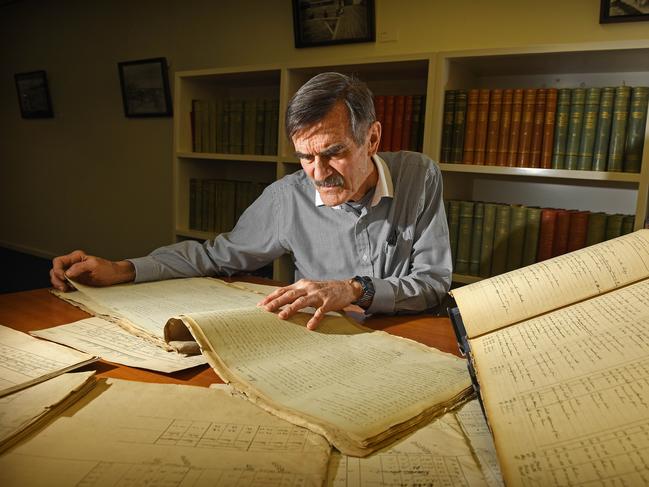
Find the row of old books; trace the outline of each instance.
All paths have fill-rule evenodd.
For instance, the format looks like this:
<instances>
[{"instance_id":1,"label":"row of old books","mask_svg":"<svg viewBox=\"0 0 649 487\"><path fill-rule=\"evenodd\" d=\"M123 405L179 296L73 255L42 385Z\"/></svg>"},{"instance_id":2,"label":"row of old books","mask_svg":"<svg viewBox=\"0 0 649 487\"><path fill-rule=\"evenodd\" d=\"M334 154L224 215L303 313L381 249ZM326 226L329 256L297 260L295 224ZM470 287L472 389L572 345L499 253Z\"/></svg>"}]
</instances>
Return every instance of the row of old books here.
<instances>
[{"instance_id":1,"label":"row of old books","mask_svg":"<svg viewBox=\"0 0 649 487\"><path fill-rule=\"evenodd\" d=\"M618 87L512 89L490 89L448 90L445 94L443 127L440 162L521 167L607 171L640 172L649 97L649 87Z\"/></svg>"},{"instance_id":2,"label":"row of old books","mask_svg":"<svg viewBox=\"0 0 649 487\"><path fill-rule=\"evenodd\" d=\"M228 98L211 100L192 100L191 125L193 152L271 155L277 154L279 99L264 98L250 99Z\"/></svg>"},{"instance_id":3,"label":"row of old books","mask_svg":"<svg viewBox=\"0 0 649 487\"><path fill-rule=\"evenodd\" d=\"M216 179L205 179L191 178L189 189L189 228L195 230L220 233L232 230L241 215L249 205L258 198L267 184L253 182Z\"/></svg>"},{"instance_id":4,"label":"row of old books","mask_svg":"<svg viewBox=\"0 0 649 487\"><path fill-rule=\"evenodd\" d=\"M634 216L594 212L468 201L453 200L446 202L454 273L488 277L493 276L554 257L632 232L634 227Z\"/></svg>"},{"instance_id":5,"label":"row of old books","mask_svg":"<svg viewBox=\"0 0 649 487\"><path fill-rule=\"evenodd\" d=\"M423 147L423 135L425 104L425 97L421 95L376 95L374 99L376 118L382 125L382 133L379 150L388 152L404 150L421 151Z\"/></svg>"}]
</instances>

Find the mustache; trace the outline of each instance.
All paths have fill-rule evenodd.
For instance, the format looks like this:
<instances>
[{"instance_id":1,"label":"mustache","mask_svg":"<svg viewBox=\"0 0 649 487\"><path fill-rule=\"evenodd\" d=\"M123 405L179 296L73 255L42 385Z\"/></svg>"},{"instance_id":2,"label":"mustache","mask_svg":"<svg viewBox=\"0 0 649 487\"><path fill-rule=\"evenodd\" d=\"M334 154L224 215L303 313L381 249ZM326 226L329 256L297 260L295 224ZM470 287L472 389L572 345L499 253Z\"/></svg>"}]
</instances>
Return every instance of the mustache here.
<instances>
[{"instance_id":1,"label":"mustache","mask_svg":"<svg viewBox=\"0 0 649 487\"><path fill-rule=\"evenodd\" d=\"M344 187L344 178L339 174L333 174L323 180L314 180L315 187Z\"/></svg>"}]
</instances>

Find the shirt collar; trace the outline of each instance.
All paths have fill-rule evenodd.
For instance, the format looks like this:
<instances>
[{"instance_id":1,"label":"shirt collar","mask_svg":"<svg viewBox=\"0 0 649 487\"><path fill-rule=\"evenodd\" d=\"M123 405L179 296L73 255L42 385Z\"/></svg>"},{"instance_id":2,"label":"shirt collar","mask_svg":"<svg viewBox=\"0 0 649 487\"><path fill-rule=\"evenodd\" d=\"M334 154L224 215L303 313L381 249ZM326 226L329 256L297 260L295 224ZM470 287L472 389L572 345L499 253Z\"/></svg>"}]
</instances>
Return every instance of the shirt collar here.
<instances>
[{"instance_id":1,"label":"shirt collar","mask_svg":"<svg viewBox=\"0 0 649 487\"><path fill-rule=\"evenodd\" d=\"M377 205L383 197L393 198L394 192L392 180L390 172L384 160L377 154L371 157L378 172L378 180L375 188L374 195L371 202L371 208ZM321 198L319 193L316 188L315 193L315 205L319 207L321 206L325 206ZM335 209L340 209L343 205L339 205L332 207Z\"/></svg>"}]
</instances>

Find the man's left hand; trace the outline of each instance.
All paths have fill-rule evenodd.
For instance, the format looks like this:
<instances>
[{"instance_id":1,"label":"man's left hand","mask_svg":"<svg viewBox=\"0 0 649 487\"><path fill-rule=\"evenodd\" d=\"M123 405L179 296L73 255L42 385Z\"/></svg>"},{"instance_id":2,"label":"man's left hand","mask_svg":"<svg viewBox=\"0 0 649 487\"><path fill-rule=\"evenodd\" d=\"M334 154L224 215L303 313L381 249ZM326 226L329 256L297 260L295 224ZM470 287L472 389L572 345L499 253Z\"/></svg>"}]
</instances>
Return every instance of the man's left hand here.
<instances>
[{"instance_id":1,"label":"man's left hand","mask_svg":"<svg viewBox=\"0 0 649 487\"><path fill-rule=\"evenodd\" d=\"M314 281L302 279L292 285L280 288L270 294L258 304L268 311L273 312L285 306L277 315L282 319L286 319L292 316L302 309L308 307L317 308L314 314L307 324L307 328L315 330L327 312L341 310L359 298L363 291L362 287L358 282L351 280Z\"/></svg>"}]
</instances>

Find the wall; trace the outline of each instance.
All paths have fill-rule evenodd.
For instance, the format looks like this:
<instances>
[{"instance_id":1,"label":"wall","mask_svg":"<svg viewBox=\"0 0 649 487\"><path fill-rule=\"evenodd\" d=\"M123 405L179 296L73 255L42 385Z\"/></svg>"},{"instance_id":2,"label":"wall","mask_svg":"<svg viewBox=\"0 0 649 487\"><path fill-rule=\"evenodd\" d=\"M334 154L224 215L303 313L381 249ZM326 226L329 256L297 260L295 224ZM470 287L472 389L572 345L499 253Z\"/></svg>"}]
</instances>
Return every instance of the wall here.
<instances>
[{"instance_id":1,"label":"wall","mask_svg":"<svg viewBox=\"0 0 649 487\"><path fill-rule=\"evenodd\" d=\"M386 30L399 38L395 41L296 50L293 46L291 2L287 0L206 0L182 1L122 0L21 0L0 3L0 158L0 244L48 257L78 248L113 259L141 255L172 240L171 179L172 119L128 119L123 116L116 62L165 55L173 71L223 66L301 61L317 62L321 58L351 58L439 50L649 39L649 22L602 25L598 24L599 0L491 1L451 0L376 0L377 31ZM22 120L19 115L13 73L47 69L55 114L54 120Z\"/></svg>"}]
</instances>

